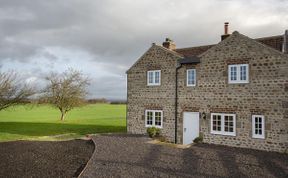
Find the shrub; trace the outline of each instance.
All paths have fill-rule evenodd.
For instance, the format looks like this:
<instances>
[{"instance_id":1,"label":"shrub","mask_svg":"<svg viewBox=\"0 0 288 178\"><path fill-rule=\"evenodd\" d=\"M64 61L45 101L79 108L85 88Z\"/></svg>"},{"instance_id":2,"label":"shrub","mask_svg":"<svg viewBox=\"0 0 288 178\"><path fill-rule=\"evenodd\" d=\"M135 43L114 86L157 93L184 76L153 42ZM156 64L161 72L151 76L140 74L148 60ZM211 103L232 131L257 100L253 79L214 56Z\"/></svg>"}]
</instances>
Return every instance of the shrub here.
<instances>
[{"instance_id":1,"label":"shrub","mask_svg":"<svg viewBox=\"0 0 288 178\"><path fill-rule=\"evenodd\" d=\"M149 127L148 129L147 127L147 132L150 138L153 138L160 135L160 129L155 127Z\"/></svg>"},{"instance_id":2,"label":"shrub","mask_svg":"<svg viewBox=\"0 0 288 178\"><path fill-rule=\"evenodd\" d=\"M201 132L198 138L197 136L193 141L195 143L202 143L203 141L203 134Z\"/></svg>"}]
</instances>

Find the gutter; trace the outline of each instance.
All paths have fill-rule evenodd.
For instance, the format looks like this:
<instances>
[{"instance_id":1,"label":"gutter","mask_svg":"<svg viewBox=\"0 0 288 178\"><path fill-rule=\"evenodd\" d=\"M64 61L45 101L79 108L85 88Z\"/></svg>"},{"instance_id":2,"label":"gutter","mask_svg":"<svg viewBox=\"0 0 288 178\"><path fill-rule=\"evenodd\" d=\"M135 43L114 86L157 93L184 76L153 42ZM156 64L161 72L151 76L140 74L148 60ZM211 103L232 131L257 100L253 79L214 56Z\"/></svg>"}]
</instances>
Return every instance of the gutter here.
<instances>
[{"instance_id":1,"label":"gutter","mask_svg":"<svg viewBox=\"0 0 288 178\"><path fill-rule=\"evenodd\" d=\"M175 74L175 144L177 144L177 139L178 133L177 135L178 127L178 119L177 115L178 111L178 69L180 69L181 68L183 64L196 64L200 63L200 58L196 56L192 56L188 58L183 58L177 61L177 64Z\"/></svg>"},{"instance_id":2,"label":"gutter","mask_svg":"<svg viewBox=\"0 0 288 178\"><path fill-rule=\"evenodd\" d=\"M178 68L179 70L182 66L182 64L177 62L177 64L175 74L175 144L177 144L177 139L178 133L177 135L178 127L178 120L177 115L178 111L177 113L178 107Z\"/></svg>"},{"instance_id":3,"label":"gutter","mask_svg":"<svg viewBox=\"0 0 288 178\"><path fill-rule=\"evenodd\" d=\"M128 73L125 74L127 74L126 77L126 133L128 133Z\"/></svg>"}]
</instances>

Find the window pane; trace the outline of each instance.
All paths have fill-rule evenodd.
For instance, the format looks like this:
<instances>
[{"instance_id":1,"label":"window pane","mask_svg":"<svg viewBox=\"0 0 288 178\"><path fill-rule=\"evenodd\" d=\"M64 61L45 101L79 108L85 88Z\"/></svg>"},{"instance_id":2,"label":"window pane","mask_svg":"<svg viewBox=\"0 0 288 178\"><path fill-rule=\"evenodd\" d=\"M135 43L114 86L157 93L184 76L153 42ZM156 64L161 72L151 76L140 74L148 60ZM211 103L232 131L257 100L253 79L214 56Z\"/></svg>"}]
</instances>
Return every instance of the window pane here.
<instances>
[{"instance_id":1,"label":"window pane","mask_svg":"<svg viewBox=\"0 0 288 178\"><path fill-rule=\"evenodd\" d=\"M152 125L153 119L153 112L149 111L148 113L147 111L147 117L146 121L147 123L145 124L150 125Z\"/></svg>"},{"instance_id":2,"label":"window pane","mask_svg":"<svg viewBox=\"0 0 288 178\"><path fill-rule=\"evenodd\" d=\"M233 129L234 124L233 120L233 116L224 116L224 122L225 132L234 132L234 127Z\"/></svg>"},{"instance_id":3,"label":"window pane","mask_svg":"<svg viewBox=\"0 0 288 178\"><path fill-rule=\"evenodd\" d=\"M262 116L255 116L251 118L255 119L254 120L254 124L253 126L254 132L254 136L259 136L255 138L264 138L264 117Z\"/></svg>"},{"instance_id":4,"label":"window pane","mask_svg":"<svg viewBox=\"0 0 288 178\"><path fill-rule=\"evenodd\" d=\"M155 125L157 126L161 126L161 112L155 112Z\"/></svg>"},{"instance_id":5,"label":"window pane","mask_svg":"<svg viewBox=\"0 0 288 178\"><path fill-rule=\"evenodd\" d=\"M246 68L248 67L244 66L240 66L240 80L246 80L247 76L247 72Z\"/></svg>"},{"instance_id":6,"label":"window pane","mask_svg":"<svg viewBox=\"0 0 288 178\"><path fill-rule=\"evenodd\" d=\"M230 66L230 80L232 81L236 81L237 79L237 67L236 66L232 66L231 68Z\"/></svg>"},{"instance_id":7,"label":"window pane","mask_svg":"<svg viewBox=\"0 0 288 178\"><path fill-rule=\"evenodd\" d=\"M187 70L188 74L187 78L188 77L188 79L187 79L188 81L188 85L195 85L195 70Z\"/></svg>"},{"instance_id":8,"label":"window pane","mask_svg":"<svg viewBox=\"0 0 288 178\"><path fill-rule=\"evenodd\" d=\"M148 83L153 83L153 72L148 72L148 78L149 76L148 80L149 78Z\"/></svg>"},{"instance_id":9,"label":"window pane","mask_svg":"<svg viewBox=\"0 0 288 178\"><path fill-rule=\"evenodd\" d=\"M218 126L217 129L219 131L221 131L221 126Z\"/></svg>"},{"instance_id":10,"label":"window pane","mask_svg":"<svg viewBox=\"0 0 288 178\"><path fill-rule=\"evenodd\" d=\"M155 73L155 83L158 84L160 83L160 73L161 72L157 71Z\"/></svg>"},{"instance_id":11,"label":"window pane","mask_svg":"<svg viewBox=\"0 0 288 178\"><path fill-rule=\"evenodd\" d=\"M221 115L213 115L213 119L212 117L213 120L212 125L213 123L212 129L215 131L221 131Z\"/></svg>"}]
</instances>

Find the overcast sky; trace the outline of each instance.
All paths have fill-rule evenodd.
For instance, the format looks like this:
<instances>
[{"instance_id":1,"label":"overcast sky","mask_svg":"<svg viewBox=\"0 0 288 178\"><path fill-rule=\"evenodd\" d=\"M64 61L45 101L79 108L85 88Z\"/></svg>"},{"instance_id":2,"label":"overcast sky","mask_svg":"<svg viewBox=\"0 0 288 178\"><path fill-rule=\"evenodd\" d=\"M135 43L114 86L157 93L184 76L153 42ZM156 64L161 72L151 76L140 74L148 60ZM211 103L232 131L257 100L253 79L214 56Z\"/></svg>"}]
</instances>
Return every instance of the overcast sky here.
<instances>
[{"instance_id":1,"label":"overcast sky","mask_svg":"<svg viewBox=\"0 0 288 178\"><path fill-rule=\"evenodd\" d=\"M178 47L187 47L218 43L223 32L223 22L230 22L229 32L236 30L252 38L283 34L285 29L288 29L288 0L156 0L22 0L0 0L0 71L15 70L25 81L43 86L43 78L50 72L61 72L71 67L81 71L91 79L91 85L89 89L89 98L126 99L126 76L125 71L155 42L160 45L166 37L173 39Z\"/></svg>"}]
</instances>

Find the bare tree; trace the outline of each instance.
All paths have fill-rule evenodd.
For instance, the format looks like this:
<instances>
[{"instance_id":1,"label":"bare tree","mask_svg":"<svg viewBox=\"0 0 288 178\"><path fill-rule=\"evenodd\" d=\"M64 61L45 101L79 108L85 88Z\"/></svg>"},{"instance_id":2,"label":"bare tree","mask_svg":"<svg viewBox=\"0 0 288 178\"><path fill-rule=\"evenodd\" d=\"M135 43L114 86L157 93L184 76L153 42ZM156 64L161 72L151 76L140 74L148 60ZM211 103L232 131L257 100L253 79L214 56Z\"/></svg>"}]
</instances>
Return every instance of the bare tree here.
<instances>
[{"instance_id":1,"label":"bare tree","mask_svg":"<svg viewBox=\"0 0 288 178\"><path fill-rule=\"evenodd\" d=\"M0 71L0 111L7 108L18 104L22 104L27 101L30 96L31 96L35 93L34 89L26 84L21 83L17 78L17 77L16 73L12 72L1 73Z\"/></svg>"},{"instance_id":2,"label":"bare tree","mask_svg":"<svg viewBox=\"0 0 288 178\"><path fill-rule=\"evenodd\" d=\"M84 77L82 73L78 71L71 69L70 69L65 72L61 74L57 74L53 73L51 74L47 77L46 78L49 82L49 83L46 89L46 93L45 97L49 103L60 110L61 114L61 121L64 121L66 113L73 109L73 108L78 107L84 104L85 97L87 93L86 90L87 86L89 85L88 78Z\"/></svg>"}]
</instances>

